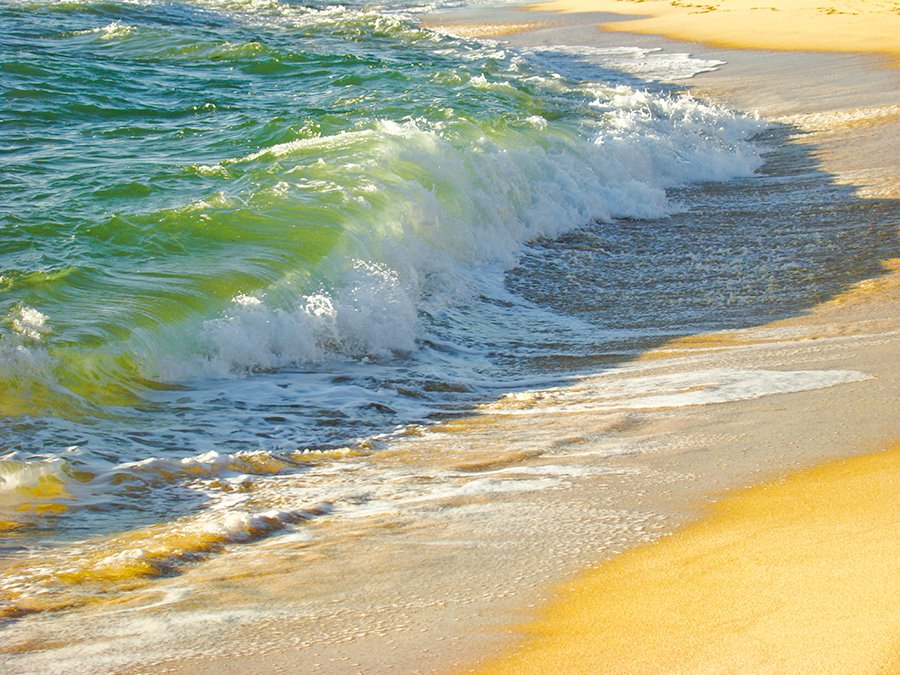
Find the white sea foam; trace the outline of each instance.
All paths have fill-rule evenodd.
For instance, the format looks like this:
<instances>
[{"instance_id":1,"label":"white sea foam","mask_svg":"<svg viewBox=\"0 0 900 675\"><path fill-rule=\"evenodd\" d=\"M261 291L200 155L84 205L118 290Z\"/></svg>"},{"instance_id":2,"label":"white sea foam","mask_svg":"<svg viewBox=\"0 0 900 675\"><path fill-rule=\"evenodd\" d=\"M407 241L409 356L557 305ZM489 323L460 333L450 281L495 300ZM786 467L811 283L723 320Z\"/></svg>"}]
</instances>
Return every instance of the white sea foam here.
<instances>
[{"instance_id":1,"label":"white sea foam","mask_svg":"<svg viewBox=\"0 0 900 675\"><path fill-rule=\"evenodd\" d=\"M702 405L752 399L770 395L798 392L830 387L840 384L860 381L869 378L866 374L856 371L828 370L812 371L722 370L700 371L682 375L656 377L642 383L647 393L615 403L617 407L636 408L654 408Z\"/></svg>"},{"instance_id":2,"label":"white sea foam","mask_svg":"<svg viewBox=\"0 0 900 675\"><path fill-rule=\"evenodd\" d=\"M48 379L52 360L42 342L52 331L46 315L33 308L23 305L11 309L5 320L5 328L0 322L0 378L9 380L8 385L15 385L18 378L26 375L30 378Z\"/></svg>"},{"instance_id":3,"label":"white sea foam","mask_svg":"<svg viewBox=\"0 0 900 675\"><path fill-rule=\"evenodd\" d=\"M108 473L108 477L120 480L127 475L135 479L147 482L163 481L173 482L185 479L210 478L227 474L244 474L263 475L276 474L284 470L288 465L286 461L269 452L263 451L249 451L234 453L223 453L215 451L209 451L201 454L176 459L172 458L152 457L141 460L119 464Z\"/></svg>"},{"instance_id":4,"label":"white sea foam","mask_svg":"<svg viewBox=\"0 0 900 675\"><path fill-rule=\"evenodd\" d=\"M209 321L205 324L203 338L214 358L207 361L215 375L237 369L270 369L293 363L317 361L330 351L356 356L386 356L392 351L413 350L416 321L414 300L400 282L396 273L383 266L357 261L344 277L342 285L331 296L323 293L303 297L292 309L270 308L259 297L237 296L223 318Z\"/></svg>"},{"instance_id":5,"label":"white sea foam","mask_svg":"<svg viewBox=\"0 0 900 675\"><path fill-rule=\"evenodd\" d=\"M497 409L506 414L552 414L561 409L572 411L669 408L714 404L753 399L771 395L806 391L866 380L871 376L858 371L830 370L800 371L752 370L722 368L661 375L641 375L639 369L621 368L596 376L590 376L574 386L508 394L497 403L488 405L487 409Z\"/></svg>"},{"instance_id":6,"label":"white sea foam","mask_svg":"<svg viewBox=\"0 0 900 675\"><path fill-rule=\"evenodd\" d=\"M4 494L4 501L9 501L17 491L24 490L31 491L33 497L39 492L42 486L47 486L47 492L53 491L47 483L61 487L68 481L64 470L65 464L62 458L51 458L33 461L24 460L18 453L14 452L0 457L0 494Z\"/></svg>"},{"instance_id":7,"label":"white sea foam","mask_svg":"<svg viewBox=\"0 0 900 675\"><path fill-rule=\"evenodd\" d=\"M319 361L337 354L378 358L415 349L418 311L465 301L487 277L513 264L523 244L538 237L552 237L595 220L663 217L674 209L666 194L667 188L688 183L750 175L760 164L758 150L743 140L761 124L685 96L663 97L624 87L581 86L598 114L588 131L549 126L533 115L521 129L491 131L460 123L451 126L383 120L368 131L346 133L332 139L306 139L269 148L243 158L223 161L222 167L277 157L286 177L279 183L281 194L311 189L306 167L314 153L338 152L337 164L316 168L317 183L330 184L343 202L345 237L321 269L328 269L329 286L314 293L298 292L292 302L284 303L285 293L238 295L221 317L205 322L198 341L202 358L191 357L154 364L154 375L178 379L281 367L289 364Z\"/></svg>"},{"instance_id":8,"label":"white sea foam","mask_svg":"<svg viewBox=\"0 0 900 675\"><path fill-rule=\"evenodd\" d=\"M471 480L460 485L442 485L422 495L398 500L398 505L407 506L429 502L454 499L462 497L472 497L492 494L531 491L540 491L563 487L566 483L559 477L546 477L526 479L509 479L484 477Z\"/></svg>"},{"instance_id":9,"label":"white sea foam","mask_svg":"<svg viewBox=\"0 0 900 675\"><path fill-rule=\"evenodd\" d=\"M20 306L12 312L10 319L10 324L14 331L23 337L35 341L39 341L44 334L51 330L47 322L47 316L33 308L25 306Z\"/></svg>"},{"instance_id":10,"label":"white sea foam","mask_svg":"<svg viewBox=\"0 0 900 675\"><path fill-rule=\"evenodd\" d=\"M563 72L578 76L615 78L615 74L607 71L620 71L645 80L663 82L676 82L691 78L698 74L713 71L726 62L718 60L697 58L687 53L670 53L658 48L620 47L599 47L583 45L555 45L537 48L531 52L543 62Z\"/></svg>"},{"instance_id":11,"label":"white sea foam","mask_svg":"<svg viewBox=\"0 0 900 675\"><path fill-rule=\"evenodd\" d=\"M135 28L119 21L114 21L101 27L76 31L73 32L72 35L97 35L100 40L111 40L126 37L130 35L134 32Z\"/></svg>"}]
</instances>

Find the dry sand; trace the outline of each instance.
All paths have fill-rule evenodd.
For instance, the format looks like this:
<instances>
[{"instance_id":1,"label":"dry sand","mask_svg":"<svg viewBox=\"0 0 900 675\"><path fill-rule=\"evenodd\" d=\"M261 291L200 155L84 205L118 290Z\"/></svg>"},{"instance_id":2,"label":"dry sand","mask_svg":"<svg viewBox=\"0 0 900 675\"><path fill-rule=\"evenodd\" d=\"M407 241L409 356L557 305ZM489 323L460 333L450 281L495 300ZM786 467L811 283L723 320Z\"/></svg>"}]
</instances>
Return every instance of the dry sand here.
<instances>
[{"instance_id":1,"label":"dry sand","mask_svg":"<svg viewBox=\"0 0 900 675\"><path fill-rule=\"evenodd\" d=\"M833 462L772 483L740 491L717 503L711 516L672 537L628 552L606 564L565 583L559 599L536 622L524 629L529 638L522 649L483 668L485 673L537 673L662 672L675 673L794 672L896 673L900 667L900 613L900 502L900 442L889 451Z\"/></svg>"},{"instance_id":2,"label":"dry sand","mask_svg":"<svg viewBox=\"0 0 900 675\"><path fill-rule=\"evenodd\" d=\"M605 25L604 30L646 34L660 34L676 39L701 42L724 47L775 50L797 50L839 52L859 52L885 54L896 60L900 55L900 4L891 0L703 0L697 2L677 0L553 0L533 5L531 9L569 13L608 12L639 17Z\"/></svg>"}]
</instances>

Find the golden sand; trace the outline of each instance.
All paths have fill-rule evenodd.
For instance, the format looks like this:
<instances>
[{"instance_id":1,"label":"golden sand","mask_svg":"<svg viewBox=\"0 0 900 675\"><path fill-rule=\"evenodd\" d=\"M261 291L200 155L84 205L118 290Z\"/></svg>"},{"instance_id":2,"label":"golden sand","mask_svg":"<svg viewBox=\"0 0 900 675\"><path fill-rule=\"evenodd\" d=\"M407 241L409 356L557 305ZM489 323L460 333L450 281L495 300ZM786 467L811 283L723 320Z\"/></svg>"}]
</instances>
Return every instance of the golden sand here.
<instances>
[{"instance_id":1,"label":"golden sand","mask_svg":"<svg viewBox=\"0 0 900 675\"><path fill-rule=\"evenodd\" d=\"M713 672L900 672L900 478L900 442L889 451L837 461L767 484L740 491L716 504L711 518L653 544L637 548L565 584L559 598L536 622L523 628L527 642L513 654L496 660L481 670L486 673Z\"/></svg>"},{"instance_id":2,"label":"golden sand","mask_svg":"<svg viewBox=\"0 0 900 675\"><path fill-rule=\"evenodd\" d=\"M893 258L881 262L885 275L862 280L836 296L825 303L826 308L843 305L855 305L869 300L874 296L880 296L888 298L900 299L900 258Z\"/></svg>"},{"instance_id":3,"label":"golden sand","mask_svg":"<svg viewBox=\"0 0 900 675\"><path fill-rule=\"evenodd\" d=\"M777 50L793 50L878 53L892 56L896 64L900 57L900 3L890 0L703 0L695 2L687 0L551 0L550 2L533 5L531 9L561 12L606 12L629 15L638 15L637 19L604 24L604 30L649 34L658 34L677 39L703 42L723 47Z\"/></svg>"}]
</instances>

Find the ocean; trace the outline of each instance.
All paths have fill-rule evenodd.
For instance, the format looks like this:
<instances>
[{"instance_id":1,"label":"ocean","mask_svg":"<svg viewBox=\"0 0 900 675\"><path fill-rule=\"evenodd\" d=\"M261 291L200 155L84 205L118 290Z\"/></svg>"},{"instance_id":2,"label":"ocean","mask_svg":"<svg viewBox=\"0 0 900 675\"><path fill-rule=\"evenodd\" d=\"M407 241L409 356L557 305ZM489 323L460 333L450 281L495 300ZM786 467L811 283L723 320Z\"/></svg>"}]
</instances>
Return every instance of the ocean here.
<instances>
[{"instance_id":1,"label":"ocean","mask_svg":"<svg viewBox=\"0 0 900 675\"><path fill-rule=\"evenodd\" d=\"M761 322L802 311L876 269L895 243L889 206L860 201L818 169L803 146L786 144L790 130L691 96L684 84L722 62L637 48L600 49L576 44L514 49L500 41L461 38L421 26L419 19L441 5L254 0L13 2L0 3L0 149L0 615L9 627L34 615L108 602L265 539L303 536L310 523L413 508L453 482L400 480L381 461L399 440L470 415L486 405L628 363L644 350L679 336ZM541 490L558 477L518 477L490 482L489 490ZM643 394L665 393L668 383L654 381Z\"/></svg>"}]
</instances>

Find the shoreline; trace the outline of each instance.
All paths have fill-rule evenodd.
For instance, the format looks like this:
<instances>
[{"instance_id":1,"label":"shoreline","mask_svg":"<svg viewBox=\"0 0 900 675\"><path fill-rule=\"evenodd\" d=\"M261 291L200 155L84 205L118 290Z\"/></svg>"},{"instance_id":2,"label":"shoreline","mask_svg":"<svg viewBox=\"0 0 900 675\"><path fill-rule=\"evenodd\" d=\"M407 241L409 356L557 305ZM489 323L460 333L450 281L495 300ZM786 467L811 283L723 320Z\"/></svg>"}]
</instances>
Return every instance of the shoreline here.
<instances>
[{"instance_id":1,"label":"shoreline","mask_svg":"<svg viewBox=\"0 0 900 675\"><path fill-rule=\"evenodd\" d=\"M302 665L311 672L467 672L521 645L521 627L552 599L560 583L627 551L635 551L691 523L703 522L709 503L729 491L778 480L790 473L844 457L868 454L899 434L888 412L897 395L900 276L892 263L883 276L870 278L802 314L768 324L688 338L658 347L610 377L627 382L641 376L723 368L865 372L865 379L835 386L666 411L634 411L598 417L578 409L596 395L591 380L562 392L535 392L530 401L501 400L421 437L410 437L379 457L402 466L412 460L468 470L530 469L549 457L561 467L586 461L591 473L562 492L511 494L505 502L453 501L435 504L425 524L386 520L347 531L348 544L331 549L328 584L340 579L366 579L365 584L349 584L361 613L354 617L328 612L330 596L324 598L326 613L279 630L303 640L295 649L282 647L236 658L196 655L184 660L159 662L177 672L217 671L234 674L263 665L267 670ZM730 103L750 94L766 73L754 69L754 53L747 53L739 81L729 83L721 71L695 77L697 89L734 93ZM868 64L860 79L869 87L868 73L881 77L871 57L799 54L822 74L843 63L848 76ZM776 92L769 99L781 115L812 114L784 104ZM790 55L778 53L766 64L792 72ZM682 43L656 39L649 44L683 51ZM251 646L256 631L238 631L239 643ZM441 460L449 445L467 459ZM315 573L300 573L294 583L315 583ZM309 635L324 624L333 632L321 639ZM828 96L827 87L820 82L805 89ZM545 429L538 439L533 434L537 418ZM352 540L355 559L342 559ZM511 531L497 531L500 522L515 524ZM566 32L573 28L564 24L546 29ZM620 455L602 455L615 446ZM604 459L584 460L595 452ZM790 79L777 85L790 89ZM523 406L533 414L518 415ZM584 34L595 29L581 24Z\"/></svg>"},{"instance_id":2,"label":"shoreline","mask_svg":"<svg viewBox=\"0 0 900 675\"><path fill-rule=\"evenodd\" d=\"M850 53L855 52L886 55L897 65L900 61L900 46L896 38L900 28L900 14L895 3L869 0L839 0L824 6L816 0L780 0L776 3L760 3L753 0L710 0L704 3L670 2L663 0L549 0L528 5L526 9L562 13L608 12L626 16L620 20L602 25L605 31L664 36L682 42L702 42L709 45L734 49Z\"/></svg>"},{"instance_id":3,"label":"shoreline","mask_svg":"<svg viewBox=\"0 0 900 675\"><path fill-rule=\"evenodd\" d=\"M347 601L343 593L313 601L324 613L279 628L280 633L297 635L298 647L269 649L228 658L198 655L158 663L175 672L222 672L303 667L310 672L467 672L501 655L514 654L521 644L521 627L552 599L560 583L629 551L636 551L689 524L704 522L709 502L730 491L781 479L786 473L815 467L827 461L870 452L898 434L895 422L885 413L897 396L898 301L900 276L895 266L886 275L865 281L803 314L768 324L687 339L652 350L634 363L640 374L737 367L745 369L864 369L868 377L858 382L675 411L622 413L598 419L576 409L594 395L590 383L569 390L560 416L541 414L541 391L526 404L547 428L539 440L533 436L534 416L514 414L519 401L498 401L433 433L406 439L379 458L403 466L411 459L444 467L484 470L529 469L548 456L562 467L621 445L621 455L588 462L589 476L559 493L512 493L506 502L452 501L435 505L426 523L385 520L346 530L347 541L330 549L327 585L341 579L366 579L364 585L350 584L359 612L330 611L331 602ZM822 81L806 84L793 68L792 55L822 77L842 66L844 79L859 82L856 90L878 88L867 78L883 78L874 56L775 54L762 65L788 78L773 84L764 113L783 118L817 113L830 93ZM741 110L767 74L758 70L759 52L741 52L738 78L727 70L696 76L690 86ZM510 32L486 21L477 32L515 41L541 40L540 31L604 35L588 20L533 25L523 10L505 10L499 13L529 33ZM895 195L895 165L862 191L861 197ZM674 40L615 34L629 43L682 51L686 46ZM793 89L816 94L809 109L784 101L783 91ZM840 179L845 148L856 140L840 138L830 169ZM237 632L238 643L259 649L257 623ZM292 584L317 583L319 569L291 573ZM467 461L440 459L449 442ZM515 523L513 531L496 531L500 522ZM629 382L630 366L618 377ZM875 95L870 106L884 105ZM341 557L352 548L355 559ZM326 636L313 634L328 625ZM819 144L835 140L819 135Z\"/></svg>"},{"instance_id":4,"label":"shoreline","mask_svg":"<svg viewBox=\"0 0 900 675\"><path fill-rule=\"evenodd\" d=\"M900 657L896 652L900 621L896 615L900 545L894 536L900 527L900 511L892 500L900 480L900 440L877 453L836 460L766 483L734 491L715 503L702 519L657 542L632 549L605 564L559 584L558 597L532 622L519 629L526 635L524 644L477 671L483 673L553 673L562 662L570 672L870 672L896 672Z\"/></svg>"},{"instance_id":5,"label":"shoreline","mask_svg":"<svg viewBox=\"0 0 900 675\"><path fill-rule=\"evenodd\" d=\"M130 671L238 673L298 669L313 672L459 672L519 644L519 627L551 598L560 581L704 518L709 501L731 489L758 484L833 458L869 452L898 433L889 411L897 396L898 310L898 270L867 281L799 316L759 326L685 338L654 349L615 371L585 379L565 390L531 392L531 399L506 398L420 436L410 435L378 455L385 466L400 469L413 464L490 478L490 471L535 471L548 462L573 485L498 497L454 496L422 506L417 518L382 513L342 524L311 523L312 542L274 538L254 544L264 555L237 552L212 559L176 578L158 580L161 611L141 616L148 626L174 631L175 641L165 650L147 645L144 626L130 639L127 626L107 640L123 653L132 645L158 657L130 663ZM761 371L861 373L830 386L672 409L625 410L599 414L589 406L604 386L697 371L705 373L729 369L748 374ZM781 67L795 87L817 94L807 111L782 100L790 81L775 83L768 95L769 113L790 120L804 115L826 130L803 136L835 151L828 170L850 181L860 176L839 163L854 160L846 148L860 141L834 134L834 105L823 123L815 109L830 94L821 82L804 86L788 55L776 54L766 68ZM691 84L739 108L767 78L754 67L760 57L749 51L721 72L698 76ZM807 68L821 73L844 67L842 78L864 89L880 78L875 58L832 54L801 57ZM540 30L577 31L608 39L581 16L577 25L547 20L529 37L505 33L509 39L540 39ZM240 611L229 612L251 593L273 612L242 623ZM881 171L859 196L895 198L889 173ZM685 45L657 38L640 38L641 43L678 50ZM875 132L872 143L883 146L883 124L852 127ZM875 95L865 109L883 109L887 104ZM326 532L329 545L316 547L315 533ZM87 654L97 644L85 639ZM121 614L138 609L125 603ZM515 19L534 29L534 21Z\"/></svg>"},{"instance_id":6,"label":"shoreline","mask_svg":"<svg viewBox=\"0 0 900 675\"><path fill-rule=\"evenodd\" d=\"M665 3L660 0L553 0L495 11L488 21L475 20L474 10L437 14L425 21L425 25L459 35L500 39L518 47L550 43L595 44L606 47L639 46L664 52L681 51L725 62L725 66L710 72L702 72L682 82L692 93L747 113L757 113L772 122L793 127L797 141L816 147L816 159L842 184L855 187L857 195L864 198L900 199L900 164L895 157L900 146L900 100L895 92L900 91L900 47L895 39L888 47L878 44L863 52L853 52L848 44L836 44L832 51L806 50L803 42L786 37L776 50L758 41L759 33L750 34L740 23L737 28L744 39L724 45L704 33L683 34L666 22L671 15L718 22L714 26L733 23L734 12L690 13L691 4ZM644 30L633 18L638 14L648 17L665 6L670 9L649 19L652 29ZM803 11L790 17L782 10L780 19L793 24L804 21ZM888 21L900 31L900 9ZM869 23L877 22L881 14L867 16ZM840 21L845 15L829 15L832 21Z\"/></svg>"},{"instance_id":7,"label":"shoreline","mask_svg":"<svg viewBox=\"0 0 900 675\"><path fill-rule=\"evenodd\" d=\"M577 672L594 672L598 669L681 672L763 669L848 669L887 673L896 667L900 625L889 621L891 602L878 595L900 581L890 553L890 537L898 522L897 508L852 497L857 494L889 500L888 482L896 482L900 442L889 434L867 446L844 447L841 460L822 458L799 471L780 472L731 490L703 514L662 540L635 546L620 555L588 567L556 584L553 598L528 620L515 624L516 641L488 658L477 660L476 672L557 672L560 663ZM900 147L900 106L889 99L843 107L823 104L823 96L791 105L777 86L760 94L756 70L729 73L730 58L722 72L698 76L690 90L745 111L762 110L765 118L795 127L817 151L818 158L840 183L855 186L857 197L896 200L900 193L898 161L882 148ZM811 47L804 39L772 43L734 19L719 33L685 28L683 6L617 0L605 3L557 0L525 8L542 12L617 12L642 14L642 18L621 17L596 24L601 31L649 35L747 50L749 62L765 48L799 52ZM822 317L840 334L847 319L862 311L869 326L879 322L894 334L900 274L896 260L883 262L885 275L866 280L804 315L757 327L762 330L801 326ZM746 338L753 328L686 337L645 353L640 360L681 359L746 348L755 342ZM889 57L887 80L896 75L898 43L887 46L876 38L861 50ZM842 39L816 45L821 51L850 52L863 45L842 33ZM841 571L843 567L868 570L862 582ZM772 492L778 492L788 517L774 511ZM748 578L757 582L753 589L761 598L741 596L738 589L748 589ZM841 604L839 617L818 618L836 603ZM818 500L837 502L846 510L815 507ZM870 533L870 518L881 517L877 534ZM833 585L824 592L815 579L829 578ZM770 597L765 584L774 584L783 595ZM806 508L789 511L793 501L805 499ZM762 529L763 543L745 540L748 531L759 537ZM896 362L886 375L897 381ZM825 563L816 558L825 547Z\"/></svg>"}]
</instances>

